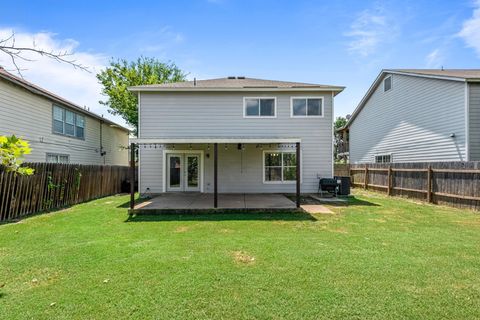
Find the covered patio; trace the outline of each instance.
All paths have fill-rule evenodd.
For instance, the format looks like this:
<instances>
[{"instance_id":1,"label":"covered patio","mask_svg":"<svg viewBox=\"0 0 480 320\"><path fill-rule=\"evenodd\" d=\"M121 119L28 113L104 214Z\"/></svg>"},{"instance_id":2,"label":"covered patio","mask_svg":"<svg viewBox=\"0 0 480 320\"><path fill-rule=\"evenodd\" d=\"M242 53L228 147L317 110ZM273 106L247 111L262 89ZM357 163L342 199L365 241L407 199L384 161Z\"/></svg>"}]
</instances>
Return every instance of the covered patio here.
<instances>
[{"instance_id":1,"label":"covered patio","mask_svg":"<svg viewBox=\"0 0 480 320\"><path fill-rule=\"evenodd\" d=\"M256 211L266 212L275 211L293 211L297 210L296 203L292 201L284 195L280 194L245 194L241 193L229 194L218 194L218 202L217 207L213 206L214 195L210 193L185 193L167 193L153 197L135 205L130 212L135 214L142 213L146 214L151 213L176 213L180 212L185 213L190 213L208 211L233 211L237 212Z\"/></svg>"}]
</instances>

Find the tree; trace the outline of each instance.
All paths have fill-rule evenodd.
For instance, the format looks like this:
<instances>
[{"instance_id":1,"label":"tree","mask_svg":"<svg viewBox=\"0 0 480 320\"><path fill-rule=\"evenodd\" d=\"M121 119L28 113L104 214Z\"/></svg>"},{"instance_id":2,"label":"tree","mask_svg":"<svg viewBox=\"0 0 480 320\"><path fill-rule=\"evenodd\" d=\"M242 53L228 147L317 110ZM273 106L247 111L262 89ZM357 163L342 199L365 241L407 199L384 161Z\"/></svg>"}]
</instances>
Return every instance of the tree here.
<instances>
[{"instance_id":1,"label":"tree","mask_svg":"<svg viewBox=\"0 0 480 320\"><path fill-rule=\"evenodd\" d=\"M116 115L120 115L125 121L137 130L138 124L137 95L130 92L127 88L131 86L154 84L160 84L174 82L184 81L186 74L182 71L173 63L164 63L154 58L140 57L135 61L129 62L124 59L112 60L107 68L97 74L97 78L103 87L102 93L108 97L108 100L98 102L110 108L109 113Z\"/></svg>"},{"instance_id":2,"label":"tree","mask_svg":"<svg viewBox=\"0 0 480 320\"><path fill-rule=\"evenodd\" d=\"M344 127L347 123L347 119L344 117L341 116L337 117L334 123L335 130L336 129L338 129Z\"/></svg>"},{"instance_id":3,"label":"tree","mask_svg":"<svg viewBox=\"0 0 480 320\"><path fill-rule=\"evenodd\" d=\"M29 154L31 150L27 141L18 138L14 135L8 137L6 136L0 136L0 164L4 166L7 172L13 172L24 175L30 175L34 173L33 169L26 167L22 167L23 159L22 159L25 154Z\"/></svg>"},{"instance_id":4,"label":"tree","mask_svg":"<svg viewBox=\"0 0 480 320\"><path fill-rule=\"evenodd\" d=\"M75 68L88 72L90 72L87 67L79 63L74 59L72 59L74 52L64 51L59 51L45 50L41 48L38 48L33 40L32 46L18 46L15 41L15 32L12 32L11 35L3 39L0 39L0 53L7 55L10 59L15 69L19 76L23 78L22 71L17 63L18 60L29 61L34 61L30 58L26 58L26 54L30 53L34 53L40 56L44 56L54 60L61 63L65 63L70 65Z\"/></svg>"}]
</instances>

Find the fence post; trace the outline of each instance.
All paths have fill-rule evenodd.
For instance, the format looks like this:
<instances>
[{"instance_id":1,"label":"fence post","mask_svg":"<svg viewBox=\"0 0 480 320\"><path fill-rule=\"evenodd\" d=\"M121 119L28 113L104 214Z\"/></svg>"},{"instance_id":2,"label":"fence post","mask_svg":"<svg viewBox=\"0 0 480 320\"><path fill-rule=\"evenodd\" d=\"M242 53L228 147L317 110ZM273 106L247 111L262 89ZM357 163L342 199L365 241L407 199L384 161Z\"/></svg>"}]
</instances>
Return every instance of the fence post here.
<instances>
[{"instance_id":1,"label":"fence post","mask_svg":"<svg viewBox=\"0 0 480 320\"><path fill-rule=\"evenodd\" d=\"M393 182L392 175L392 167L393 166L389 165L388 172L388 187L387 192L388 196L391 196L392 192L392 180Z\"/></svg>"},{"instance_id":2,"label":"fence post","mask_svg":"<svg viewBox=\"0 0 480 320\"><path fill-rule=\"evenodd\" d=\"M365 171L364 184L364 188L366 191L368 184L368 167L366 163L365 165Z\"/></svg>"},{"instance_id":3,"label":"fence post","mask_svg":"<svg viewBox=\"0 0 480 320\"><path fill-rule=\"evenodd\" d=\"M134 209L135 202L134 198L135 194L135 144L131 142L130 147L131 156L130 159L130 209Z\"/></svg>"},{"instance_id":4,"label":"fence post","mask_svg":"<svg viewBox=\"0 0 480 320\"><path fill-rule=\"evenodd\" d=\"M433 173L432 170L431 165L428 166L427 177L427 200L430 204L433 200L432 197L432 177Z\"/></svg>"}]
</instances>

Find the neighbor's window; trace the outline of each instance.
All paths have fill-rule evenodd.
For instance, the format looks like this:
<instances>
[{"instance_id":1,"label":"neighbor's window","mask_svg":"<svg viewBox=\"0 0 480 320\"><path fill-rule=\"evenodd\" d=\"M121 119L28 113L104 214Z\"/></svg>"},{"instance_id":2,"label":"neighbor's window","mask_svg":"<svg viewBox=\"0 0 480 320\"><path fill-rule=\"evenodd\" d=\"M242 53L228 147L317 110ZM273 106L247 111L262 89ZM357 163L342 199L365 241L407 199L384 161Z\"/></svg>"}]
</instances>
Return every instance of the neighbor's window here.
<instances>
[{"instance_id":1,"label":"neighbor's window","mask_svg":"<svg viewBox=\"0 0 480 320\"><path fill-rule=\"evenodd\" d=\"M244 98L244 117L275 117L276 102L276 98Z\"/></svg>"},{"instance_id":2,"label":"neighbor's window","mask_svg":"<svg viewBox=\"0 0 480 320\"><path fill-rule=\"evenodd\" d=\"M323 116L323 98L307 98L300 97L296 98L292 98L291 107L292 109L290 114L294 117L319 117Z\"/></svg>"},{"instance_id":3,"label":"neighbor's window","mask_svg":"<svg viewBox=\"0 0 480 320\"><path fill-rule=\"evenodd\" d=\"M49 163L62 163L66 164L69 163L69 155L59 154L47 153L46 158L46 162Z\"/></svg>"},{"instance_id":4,"label":"neighbor's window","mask_svg":"<svg viewBox=\"0 0 480 320\"><path fill-rule=\"evenodd\" d=\"M392 159L391 155L376 155L375 158L375 163L390 163Z\"/></svg>"},{"instance_id":5,"label":"neighbor's window","mask_svg":"<svg viewBox=\"0 0 480 320\"><path fill-rule=\"evenodd\" d=\"M76 113L67 109L54 105L53 108L53 132L56 133L79 138L83 139L84 137L85 120L84 116Z\"/></svg>"},{"instance_id":6,"label":"neighbor's window","mask_svg":"<svg viewBox=\"0 0 480 320\"><path fill-rule=\"evenodd\" d=\"M392 87L392 78L393 77L389 76L384 79L384 92L389 91Z\"/></svg>"},{"instance_id":7,"label":"neighbor's window","mask_svg":"<svg viewBox=\"0 0 480 320\"><path fill-rule=\"evenodd\" d=\"M281 182L296 181L296 154L293 152L264 152L264 182Z\"/></svg>"}]
</instances>

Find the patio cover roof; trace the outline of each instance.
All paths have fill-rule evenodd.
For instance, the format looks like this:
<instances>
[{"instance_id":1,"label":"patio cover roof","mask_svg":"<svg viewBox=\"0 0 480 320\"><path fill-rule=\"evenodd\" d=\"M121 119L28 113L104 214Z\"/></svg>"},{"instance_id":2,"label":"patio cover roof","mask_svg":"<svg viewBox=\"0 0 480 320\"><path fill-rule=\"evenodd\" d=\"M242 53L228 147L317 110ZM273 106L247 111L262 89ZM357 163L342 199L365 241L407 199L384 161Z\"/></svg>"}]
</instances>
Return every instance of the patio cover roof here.
<instances>
[{"instance_id":1,"label":"patio cover roof","mask_svg":"<svg viewBox=\"0 0 480 320\"><path fill-rule=\"evenodd\" d=\"M294 143L301 142L301 138L289 137L170 137L166 138L143 138L131 139L132 143L142 144L165 143Z\"/></svg>"}]
</instances>

